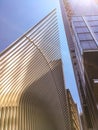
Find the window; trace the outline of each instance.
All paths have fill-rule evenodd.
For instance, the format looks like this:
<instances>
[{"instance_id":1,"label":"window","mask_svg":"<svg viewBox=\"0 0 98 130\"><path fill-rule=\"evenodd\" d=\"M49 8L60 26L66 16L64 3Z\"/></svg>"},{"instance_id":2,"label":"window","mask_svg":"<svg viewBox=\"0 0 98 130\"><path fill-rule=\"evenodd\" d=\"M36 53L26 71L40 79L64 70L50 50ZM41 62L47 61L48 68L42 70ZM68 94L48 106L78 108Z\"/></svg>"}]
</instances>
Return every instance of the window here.
<instances>
[{"instance_id":1,"label":"window","mask_svg":"<svg viewBox=\"0 0 98 130\"><path fill-rule=\"evenodd\" d=\"M82 22L76 21L78 22L74 22L74 26L77 27L81 27L86 26L85 22L81 21Z\"/></svg>"},{"instance_id":2,"label":"window","mask_svg":"<svg viewBox=\"0 0 98 130\"><path fill-rule=\"evenodd\" d=\"M90 26L98 26L98 20L96 21L90 21L88 22Z\"/></svg>"},{"instance_id":3,"label":"window","mask_svg":"<svg viewBox=\"0 0 98 130\"><path fill-rule=\"evenodd\" d=\"M86 18L88 21L97 20L98 20L98 16L86 16Z\"/></svg>"},{"instance_id":4,"label":"window","mask_svg":"<svg viewBox=\"0 0 98 130\"><path fill-rule=\"evenodd\" d=\"M91 27L94 32L98 32L98 26L94 26L92 27Z\"/></svg>"},{"instance_id":5,"label":"window","mask_svg":"<svg viewBox=\"0 0 98 130\"><path fill-rule=\"evenodd\" d=\"M88 28L86 27L76 27L76 32L79 33L84 33L89 32Z\"/></svg>"},{"instance_id":6,"label":"window","mask_svg":"<svg viewBox=\"0 0 98 130\"><path fill-rule=\"evenodd\" d=\"M78 34L79 39L80 41L83 40L93 40L93 38L90 33L87 33L83 34Z\"/></svg>"},{"instance_id":7,"label":"window","mask_svg":"<svg viewBox=\"0 0 98 130\"><path fill-rule=\"evenodd\" d=\"M95 33L95 36L98 42L98 33Z\"/></svg>"},{"instance_id":8,"label":"window","mask_svg":"<svg viewBox=\"0 0 98 130\"><path fill-rule=\"evenodd\" d=\"M94 83L97 83L98 85L98 79L93 79Z\"/></svg>"},{"instance_id":9,"label":"window","mask_svg":"<svg viewBox=\"0 0 98 130\"><path fill-rule=\"evenodd\" d=\"M97 48L96 44L93 40L91 41L80 41L80 42L82 49L96 49Z\"/></svg>"}]
</instances>

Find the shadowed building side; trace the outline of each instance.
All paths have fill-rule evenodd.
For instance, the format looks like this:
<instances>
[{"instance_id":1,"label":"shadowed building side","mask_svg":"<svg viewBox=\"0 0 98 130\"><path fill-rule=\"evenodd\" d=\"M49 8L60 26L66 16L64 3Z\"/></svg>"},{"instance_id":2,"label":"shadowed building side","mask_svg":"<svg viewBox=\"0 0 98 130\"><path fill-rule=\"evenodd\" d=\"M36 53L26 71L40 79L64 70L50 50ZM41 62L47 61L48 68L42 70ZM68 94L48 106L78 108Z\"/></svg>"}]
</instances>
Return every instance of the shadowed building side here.
<instances>
[{"instance_id":1,"label":"shadowed building side","mask_svg":"<svg viewBox=\"0 0 98 130\"><path fill-rule=\"evenodd\" d=\"M69 130L81 130L79 116L78 109L76 104L73 99L69 90L70 89L66 89L66 99L67 103L68 115L68 121L70 126Z\"/></svg>"}]
</instances>

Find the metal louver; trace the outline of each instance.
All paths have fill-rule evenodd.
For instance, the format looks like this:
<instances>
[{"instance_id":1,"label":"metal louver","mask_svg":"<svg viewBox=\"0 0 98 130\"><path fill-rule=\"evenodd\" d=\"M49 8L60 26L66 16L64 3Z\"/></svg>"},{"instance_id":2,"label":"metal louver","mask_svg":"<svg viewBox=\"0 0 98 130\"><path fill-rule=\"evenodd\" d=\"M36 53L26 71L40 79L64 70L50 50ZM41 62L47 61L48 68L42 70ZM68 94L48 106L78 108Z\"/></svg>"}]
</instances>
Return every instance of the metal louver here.
<instances>
[{"instance_id":1,"label":"metal louver","mask_svg":"<svg viewBox=\"0 0 98 130\"><path fill-rule=\"evenodd\" d=\"M65 129L65 117L64 112L65 112L64 108L65 104L64 86L62 72L61 57L60 50L60 46L58 26L57 18L56 14L56 10L55 9L35 26L32 28L19 39L3 52L1 53L0 64L0 78L1 82L0 89L0 130L33 130L50 129L52 130L57 129L55 130Z\"/></svg>"}]
</instances>

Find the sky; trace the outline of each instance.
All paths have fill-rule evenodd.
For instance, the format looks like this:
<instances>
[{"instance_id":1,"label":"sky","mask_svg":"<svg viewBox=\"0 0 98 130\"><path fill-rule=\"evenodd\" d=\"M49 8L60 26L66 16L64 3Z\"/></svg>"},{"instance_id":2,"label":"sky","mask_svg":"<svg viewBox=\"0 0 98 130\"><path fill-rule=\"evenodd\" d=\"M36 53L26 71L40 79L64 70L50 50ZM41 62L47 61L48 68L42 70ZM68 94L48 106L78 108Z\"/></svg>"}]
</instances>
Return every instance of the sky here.
<instances>
[{"instance_id":1,"label":"sky","mask_svg":"<svg viewBox=\"0 0 98 130\"><path fill-rule=\"evenodd\" d=\"M0 52L6 48L9 45L19 37L26 31L37 23L45 16L50 12L51 12L51 10L57 6L57 4L56 0L48 0L50 1L42 0L30 0L26 1L22 0L0 0Z\"/></svg>"},{"instance_id":2,"label":"sky","mask_svg":"<svg viewBox=\"0 0 98 130\"><path fill-rule=\"evenodd\" d=\"M4 51L7 47L11 45L15 40L20 37L33 26L35 25L49 13L55 8L57 8L58 21L59 25L60 36L62 55L63 62L64 76L66 87L70 89L72 96L73 97L75 102L78 104L78 108L81 109L79 98L75 81L74 76L73 70L70 58L69 49L68 50L67 40L65 34L62 20L61 15L59 4L59 1L57 0L27 0L29 1L23 0L0 0L0 52Z\"/></svg>"}]
</instances>

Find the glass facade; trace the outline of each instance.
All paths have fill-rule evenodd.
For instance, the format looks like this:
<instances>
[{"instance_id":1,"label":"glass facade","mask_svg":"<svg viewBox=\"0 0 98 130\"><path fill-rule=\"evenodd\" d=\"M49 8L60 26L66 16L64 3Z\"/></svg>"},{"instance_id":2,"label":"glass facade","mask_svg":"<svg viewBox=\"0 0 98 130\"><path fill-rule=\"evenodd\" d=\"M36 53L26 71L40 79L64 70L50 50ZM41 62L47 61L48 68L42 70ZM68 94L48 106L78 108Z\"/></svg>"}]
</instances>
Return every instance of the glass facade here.
<instances>
[{"instance_id":1,"label":"glass facade","mask_svg":"<svg viewBox=\"0 0 98 130\"><path fill-rule=\"evenodd\" d=\"M63 0L61 0L61 6L63 19L66 33L68 41L69 51L70 49L71 59L73 64L74 72L76 80L81 103L83 112L83 119L85 127L83 130L85 129L86 130L90 129L91 130L97 130L98 128L98 109L96 104L98 100L98 98L96 95L96 91L98 96L98 90L95 88L98 88L98 84L93 84L93 78L94 78L98 79L98 61L97 63L98 55L98 35L97 37L98 29L98 15L94 15L97 14L98 14L98 8L95 4L95 7L91 4L89 9L88 10L86 5L86 7L83 6L87 4L82 5L82 2L78 3L73 1L67 1L70 3L71 7L70 9L66 7L66 2L64 1L64 3L62 2ZM86 14L93 14L93 16L90 15L84 16ZM73 58L73 54L75 55L76 58ZM70 12L73 12L72 16L71 14L70 16ZM65 6L63 7L63 3ZM77 5L80 4L80 6ZM64 8L65 8L65 10L63 9ZM95 91L93 90L96 89ZM65 16L64 14L65 12ZM70 17L70 21L69 19Z\"/></svg>"},{"instance_id":2,"label":"glass facade","mask_svg":"<svg viewBox=\"0 0 98 130\"><path fill-rule=\"evenodd\" d=\"M95 38L97 41L98 43L98 16L94 15L96 16L86 17L84 18L87 20L88 24L89 25L91 29L94 34ZM98 44L97 43L97 45L98 45Z\"/></svg>"},{"instance_id":3,"label":"glass facade","mask_svg":"<svg viewBox=\"0 0 98 130\"><path fill-rule=\"evenodd\" d=\"M84 101L83 105L82 105L84 113L88 128L92 128L92 129L96 130L96 128L98 128L97 124L98 118L98 111L97 107L98 101L98 97L96 93L98 93L98 88L97 90L98 84L94 84L92 81L94 80L94 78L98 79L98 62L96 61L98 57L98 16L87 16L83 17L78 16L74 16L72 19L72 26L74 33L75 40L74 45L75 43L75 50L78 63L77 61L77 63L79 67L77 71L79 72L79 76L78 74L77 79L80 77L79 83L80 82L77 87L81 87L82 91L81 92L83 101ZM81 82L81 86L80 84Z\"/></svg>"},{"instance_id":4,"label":"glass facade","mask_svg":"<svg viewBox=\"0 0 98 130\"><path fill-rule=\"evenodd\" d=\"M96 40L98 40L98 35L97 33L98 29L97 31L98 27L98 24L97 17L95 17L95 20L93 16L92 18L93 20L92 20L88 17L83 18L85 17L79 17L79 19L77 15L76 17L74 17L72 18L73 26L75 34L79 41L79 43L82 49L84 50L88 50L88 49L92 50L93 49L97 49L97 45ZM93 37L92 33L95 35ZM92 31L93 29L93 32L91 32Z\"/></svg>"}]
</instances>

